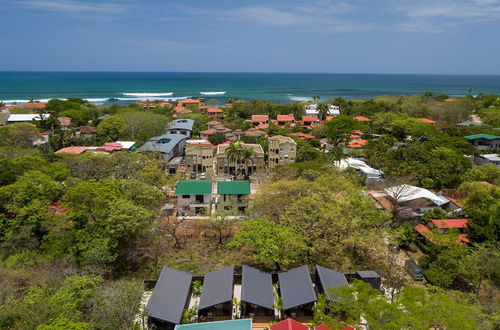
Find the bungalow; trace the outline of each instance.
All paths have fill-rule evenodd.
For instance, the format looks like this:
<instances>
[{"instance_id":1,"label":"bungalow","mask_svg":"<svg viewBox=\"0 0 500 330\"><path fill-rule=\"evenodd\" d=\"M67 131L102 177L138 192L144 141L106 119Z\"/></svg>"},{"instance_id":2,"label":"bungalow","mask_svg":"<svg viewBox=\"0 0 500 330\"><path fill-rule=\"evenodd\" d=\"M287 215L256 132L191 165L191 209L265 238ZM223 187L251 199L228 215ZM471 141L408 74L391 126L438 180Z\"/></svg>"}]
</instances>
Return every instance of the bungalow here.
<instances>
[{"instance_id":1,"label":"bungalow","mask_svg":"<svg viewBox=\"0 0 500 330\"><path fill-rule=\"evenodd\" d=\"M222 119L225 117L224 114L223 110L218 108L207 106L206 109L206 113L209 118L214 119Z\"/></svg>"},{"instance_id":2,"label":"bungalow","mask_svg":"<svg viewBox=\"0 0 500 330\"><path fill-rule=\"evenodd\" d=\"M184 152L184 147L186 142L187 136L179 134L166 134L160 136L154 137L149 140L142 146L138 150L138 152L145 152L158 153L159 160L164 163L168 163L171 159L175 157L182 156Z\"/></svg>"},{"instance_id":3,"label":"bungalow","mask_svg":"<svg viewBox=\"0 0 500 330\"><path fill-rule=\"evenodd\" d=\"M232 317L232 304L234 285L234 266L227 266L227 267L210 272L205 275L199 305L199 317L201 321L209 321L230 320Z\"/></svg>"},{"instance_id":4,"label":"bungalow","mask_svg":"<svg viewBox=\"0 0 500 330\"><path fill-rule=\"evenodd\" d=\"M88 126L79 126L75 128L75 137L88 138L93 136L96 135L96 127Z\"/></svg>"},{"instance_id":5,"label":"bungalow","mask_svg":"<svg viewBox=\"0 0 500 330\"><path fill-rule=\"evenodd\" d=\"M57 119L59 122L62 130L69 130L72 124L72 118L62 116L64 117L58 117Z\"/></svg>"},{"instance_id":6,"label":"bungalow","mask_svg":"<svg viewBox=\"0 0 500 330\"><path fill-rule=\"evenodd\" d=\"M62 153L69 154L75 154L75 155L84 153L85 152L88 150L86 147L73 146L71 147L67 147L60 149L54 153L59 154L64 154Z\"/></svg>"},{"instance_id":7,"label":"bungalow","mask_svg":"<svg viewBox=\"0 0 500 330\"><path fill-rule=\"evenodd\" d=\"M206 181L202 180L200 181L179 181L176 186L176 190L178 209L180 215L195 216L203 213L209 215L211 203L212 185L212 181Z\"/></svg>"},{"instance_id":8,"label":"bungalow","mask_svg":"<svg viewBox=\"0 0 500 330\"><path fill-rule=\"evenodd\" d=\"M351 148L356 149L365 147L368 142L368 140L353 140L355 141L351 141L347 144L347 148Z\"/></svg>"},{"instance_id":9,"label":"bungalow","mask_svg":"<svg viewBox=\"0 0 500 330\"><path fill-rule=\"evenodd\" d=\"M466 234L461 232L459 230L467 227L467 219L440 219L438 220L432 220L428 227L422 223L414 227L418 235L417 236L421 241L428 242L436 245L461 244L471 243ZM455 233L449 230L453 228L457 229Z\"/></svg>"},{"instance_id":10,"label":"bungalow","mask_svg":"<svg viewBox=\"0 0 500 330\"><path fill-rule=\"evenodd\" d=\"M252 126L258 128L268 128L269 124L269 116L267 115L252 115L251 119L252 123Z\"/></svg>"},{"instance_id":11,"label":"bungalow","mask_svg":"<svg viewBox=\"0 0 500 330\"><path fill-rule=\"evenodd\" d=\"M307 266L302 266L286 272L278 273L279 284L279 288L283 304L283 317L299 318L309 320L313 316L313 312L312 308L317 300L317 298Z\"/></svg>"},{"instance_id":12,"label":"bungalow","mask_svg":"<svg viewBox=\"0 0 500 330\"><path fill-rule=\"evenodd\" d=\"M298 137L299 140L310 140L316 138L313 136L305 133L299 132L295 133L289 133L288 136L294 136Z\"/></svg>"},{"instance_id":13,"label":"bungalow","mask_svg":"<svg viewBox=\"0 0 500 330\"><path fill-rule=\"evenodd\" d=\"M166 134L178 134L183 135L189 137L192 135L194 120L190 119L176 119L169 123Z\"/></svg>"},{"instance_id":14,"label":"bungalow","mask_svg":"<svg viewBox=\"0 0 500 330\"><path fill-rule=\"evenodd\" d=\"M295 124L295 119L293 114L288 114L290 115L277 115L277 125L280 126L284 126L289 125L294 126Z\"/></svg>"},{"instance_id":15,"label":"bungalow","mask_svg":"<svg viewBox=\"0 0 500 330\"><path fill-rule=\"evenodd\" d=\"M217 202L218 206L222 206L227 209L229 209L232 207L237 208L239 211L244 212L248 205L248 201L246 197L250 195L250 181L219 181L217 185Z\"/></svg>"},{"instance_id":16,"label":"bungalow","mask_svg":"<svg viewBox=\"0 0 500 330\"><path fill-rule=\"evenodd\" d=\"M482 134L477 134L468 136L464 136L468 141L474 145L475 149L480 150L491 150L500 149L500 136L488 134L480 133Z\"/></svg>"},{"instance_id":17,"label":"bungalow","mask_svg":"<svg viewBox=\"0 0 500 330\"><path fill-rule=\"evenodd\" d=\"M363 270L361 271L356 271L355 276L355 278L364 282L371 285L373 289L380 290L381 286L381 277L377 272L369 270Z\"/></svg>"},{"instance_id":18,"label":"bungalow","mask_svg":"<svg viewBox=\"0 0 500 330\"><path fill-rule=\"evenodd\" d=\"M149 315L149 325L157 329L173 330L176 325L181 323L184 310L188 307L191 290L192 275L188 273L182 272L168 267L164 267L157 281L152 294L145 308L145 312Z\"/></svg>"},{"instance_id":19,"label":"bungalow","mask_svg":"<svg viewBox=\"0 0 500 330\"><path fill-rule=\"evenodd\" d=\"M274 307L273 282L271 274L248 266L242 265L241 298L241 317L248 317L258 319L259 323L268 323L274 319Z\"/></svg>"},{"instance_id":20,"label":"bungalow","mask_svg":"<svg viewBox=\"0 0 500 330\"><path fill-rule=\"evenodd\" d=\"M207 128L210 129L214 129L219 126L223 126L223 124L221 122L217 121L211 121L207 123Z\"/></svg>"},{"instance_id":21,"label":"bungalow","mask_svg":"<svg viewBox=\"0 0 500 330\"><path fill-rule=\"evenodd\" d=\"M302 126L309 129L313 129L312 128L320 123L318 116L314 115L312 116L302 116Z\"/></svg>"},{"instance_id":22,"label":"bungalow","mask_svg":"<svg viewBox=\"0 0 500 330\"><path fill-rule=\"evenodd\" d=\"M349 284L345 275L342 273L323 267L316 265L316 274L315 278L316 286L318 293L324 294L328 299L333 301L335 299L329 289L334 288L338 288L344 286L348 286Z\"/></svg>"},{"instance_id":23,"label":"bungalow","mask_svg":"<svg viewBox=\"0 0 500 330\"><path fill-rule=\"evenodd\" d=\"M192 99L185 99L180 102L181 105L192 110L200 110L201 104L202 103L198 100Z\"/></svg>"}]
</instances>

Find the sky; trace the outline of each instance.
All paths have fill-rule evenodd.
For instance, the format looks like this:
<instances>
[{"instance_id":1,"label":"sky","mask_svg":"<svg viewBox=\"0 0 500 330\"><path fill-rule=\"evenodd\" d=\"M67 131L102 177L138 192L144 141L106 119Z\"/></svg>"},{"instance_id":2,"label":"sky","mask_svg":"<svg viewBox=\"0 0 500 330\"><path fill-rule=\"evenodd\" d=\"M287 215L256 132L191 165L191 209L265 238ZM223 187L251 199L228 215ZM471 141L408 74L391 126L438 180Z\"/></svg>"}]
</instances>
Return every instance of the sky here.
<instances>
[{"instance_id":1,"label":"sky","mask_svg":"<svg viewBox=\"0 0 500 330\"><path fill-rule=\"evenodd\" d=\"M292 72L462 74L500 74L500 0L274 0L270 1L238 0L187 0L179 1L155 0L0 0L0 48L0 70L71 71L169 71L192 72Z\"/></svg>"}]
</instances>

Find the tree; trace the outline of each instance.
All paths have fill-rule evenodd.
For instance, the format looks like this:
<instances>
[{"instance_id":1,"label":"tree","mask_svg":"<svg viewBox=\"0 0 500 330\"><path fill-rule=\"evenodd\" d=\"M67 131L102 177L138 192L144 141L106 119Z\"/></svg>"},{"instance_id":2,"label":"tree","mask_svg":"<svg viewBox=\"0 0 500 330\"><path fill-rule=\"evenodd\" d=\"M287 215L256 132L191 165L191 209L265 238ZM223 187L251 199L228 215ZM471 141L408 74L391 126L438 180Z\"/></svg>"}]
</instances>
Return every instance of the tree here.
<instances>
[{"instance_id":1,"label":"tree","mask_svg":"<svg viewBox=\"0 0 500 330\"><path fill-rule=\"evenodd\" d=\"M0 127L0 146L15 146L18 148L30 148L34 146L34 142L41 137L40 133L39 133L37 128L31 124L27 123L16 123L11 125Z\"/></svg>"},{"instance_id":2,"label":"tree","mask_svg":"<svg viewBox=\"0 0 500 330\"><path fill-rule=\"evenodd\" d=\"M327 117L329 113L329 108L328 104L324 103L319 103L317 107L318 112L319 116L319 119L322 121L326 120Z\"/></svg>"},{"instance_id":3,"label":"tree","mask_svg":"<svg viewBox=\"0 0 500 330\"><path fill-rule=\"evenodd\" d=\"M324 127L326 136L332 144L337 145L345 141L348 136L357 128L357 122L350 116L344 115L340 115L335 117L335 118L324 123Z\"/></svg>"},{"instance_id":4,"label":"tree","mask_svg":"<svg viewBox=\"0 0 500 330\"><path fill-rule=\"evenodd\" d=\"M123 118L118 116L114 116L107 118L100 122L100 123L97 127L97 133L102 139L110 141L114 141L119 140L121 136L123 136L128 128L127 124Z\"/></svg>"},{"instance_id":5,"label":"tree","mask_svg":"<svg viewBox=\"0 0 500 330\"><path fill-rule=\"evenodd\" d=\"M234 162L236 166L235 173L235 177L242 175L247 179L249 175L248 162L250 160L255 156L254 150L249 148L244 147L241 141L237 141L230 144L226 150L226 154L230 162Z\"/></svg>"},{"instance_id":6,"label":"tree","mask_svg":"<svg viewBox=\"0 0 500 330\"><path fill-rule=\"evenodd\" d=\"M222 143L227 140L226 139L225 134L220 132L218 132L210 136L209 137L208 139L211 144L213 145L217 145Z\"/></svg>"},{"instance_id":7,"label":"tree","mask_svg":"<svg viewBox=\"0 0 500 330\"><path fill-rule=\"evenodd\" d=\"M500 187L500 167L493 164L486 164L481 166L474 166L467 171L463 176L463 181L469 182L473 181L482 182L487 182Z\"/></svg>"}]
</instances>

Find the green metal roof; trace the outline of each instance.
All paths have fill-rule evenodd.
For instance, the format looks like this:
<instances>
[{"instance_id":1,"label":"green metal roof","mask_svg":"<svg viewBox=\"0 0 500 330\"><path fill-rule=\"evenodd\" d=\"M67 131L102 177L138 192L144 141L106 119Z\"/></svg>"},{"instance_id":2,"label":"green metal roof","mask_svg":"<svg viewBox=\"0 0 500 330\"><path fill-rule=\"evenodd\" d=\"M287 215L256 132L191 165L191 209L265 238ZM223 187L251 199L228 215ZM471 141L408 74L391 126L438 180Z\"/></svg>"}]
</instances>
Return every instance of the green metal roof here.
<instances>
[{"instance_id":1,"label":"green metal roof","mask_svg":"<svg viewBox=\"0 0 500 330\"><path fill-rule=\"evenodd\" d=\"M482 134L478 134L467 136L464 137L469 140L482 139L492 140L496 139L500 139L500 136L493 135L489 134L481 133Z\"/></svg>"},{"instance_id":2,"label":"green metal roof","mask_svg":"<svg viewBox=\"0 0 500 330\"><path fill-rule=\"evenodd\" d=\"M223 195L221 194L236 195L245 195L250 194L250 182L248 181L220 181L219 183L218 181L217 193Z\"/></svg>"},{"instance_id":3,"label":"green metal roof","mask_svg":"<svg viewBox=\"0 0 500 330\"><path fill-rule=\"evenodd\" d=\"M211 194L212 188L212 181L207 181L203 180L197 181L189 181L180 181L177 183L176 190L175 194L181 195L202 194Z\"/></svg>"}]
</instances>

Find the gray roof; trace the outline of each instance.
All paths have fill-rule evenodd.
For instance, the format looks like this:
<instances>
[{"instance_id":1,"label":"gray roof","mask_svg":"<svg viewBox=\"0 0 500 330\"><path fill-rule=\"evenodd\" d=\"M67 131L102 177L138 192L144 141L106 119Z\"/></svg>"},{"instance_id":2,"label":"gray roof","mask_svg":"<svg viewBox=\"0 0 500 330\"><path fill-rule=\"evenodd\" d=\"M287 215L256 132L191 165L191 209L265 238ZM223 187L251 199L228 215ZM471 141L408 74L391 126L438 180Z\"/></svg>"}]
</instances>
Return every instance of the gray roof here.
<instances>
[{"instance_id":1,"label":"gray roof","mask_svg":"<svg viewBox=\"0 0 500 330\"><path fill-rule=\"evenodd\" d=\"M225 303L232 300L233 296L234 266L230 266L213 271L205 275L199 307L200 310L206 308L211 307L218 304Z\"/></svg>"},{"instance_id":2,"label":"gray roof","mask_svg":"<svg viewBox=\"0 0 500 330\"><path fill-rule=\"evenodd\" d=\"M280 291L283 302L283 309L285 310L306 304L317 301L316 295L307 266L302 266L286 272L278 274L280 287Z\"/></svg>"},{"instance_id":3,"label":"gray roof","mask_svg":"<svg viewBox=\"0 0 500 330\"><path fill-rule=\"evenodd\" d=\"M176 134L165 134L160 136L154 137L150 139L142 146L137 150L140 152L159 152L169 154L182 140L187 139L187 136Z\"/></svg>"},{"instance_id":4,"label":"gray roof","mask_svg":"<svg viewBox=\"0 0 500 330\"><path fill-rule=\"evenodd\" d=\"M193 127L195 121L192 119L177 119L175 120L174 120L169 123L168 130L182 129L192 131Z\"/></svg>"},{"instance_id":5,"label":"gray roof","mask_svg":"<svg viewBox=\"0 0 500 330\"><path fill-rule=\"evenodd\" d=\"M145 311L155 318L175 324L179 324L181 320L184 309L186 305L190 290L192 275L188 273L182 272L168 267L164 267L156 284L153 292L145 309Z\"/></svg>"},{"instance_id":6,"label":"gray roof","mask_svg":"<svg viewBox=\"0 0 500 330\"><path fill-rule=\"evenodd\" d=\"M241 300L250 303L263 307L274 310L273 306L274 302L273 290L272 275L269 273L264 272L248 266L242 265L242 285Z\"/></svg>"},{"instance_id":7,"label":"gray roof","mask_svg":"<svg viewBox=\"0 0 500 330\"><path fill-rule=\"evenodd\" d=\"M330 298L332 298L329 289L333 287L336 288L343 286L349 286L348 282L344 274L327 268L316 265L316 270L318 274L321 286L323 289L325 294Z\"/></svg>"},{"instance_id":8,"label":"gray roof","mask_svg":"<svg viewBox=\"0 0 500 330\"><path fill-rule=\"evenodd\" d=\"M380 277L380 275L374 271L366 270L362 271L357 271L356 274L361 278L376 278Z\"/></svg>"}]
</instances>

